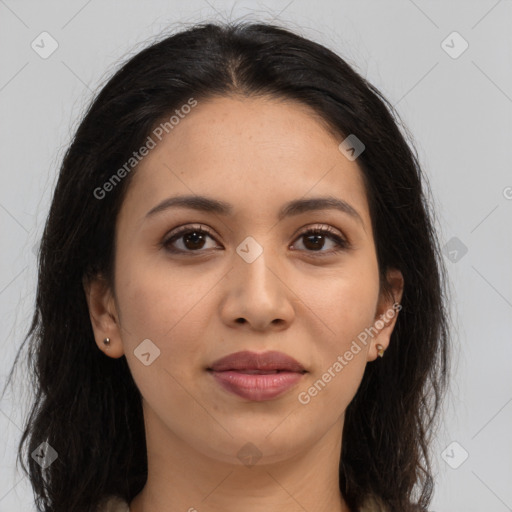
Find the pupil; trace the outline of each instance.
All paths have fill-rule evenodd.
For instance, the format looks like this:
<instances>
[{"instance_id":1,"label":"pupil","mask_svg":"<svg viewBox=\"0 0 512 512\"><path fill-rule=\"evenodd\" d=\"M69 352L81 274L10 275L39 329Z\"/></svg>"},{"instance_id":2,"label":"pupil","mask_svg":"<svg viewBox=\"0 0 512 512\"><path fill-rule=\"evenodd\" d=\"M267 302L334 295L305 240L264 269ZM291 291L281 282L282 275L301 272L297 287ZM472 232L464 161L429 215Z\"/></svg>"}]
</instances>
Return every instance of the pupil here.
<instances>
[{"instance_id":1,"label":"pupil","mask_svg":"<svg viewBox=\"0 0 512 512\"><path fill-rule=\"evenodd\" d=\"M317 249L322 247L322 243L321 245L320 240L324 236L320 234L321 235L310 235L305 238L310 241L312 240L310 239L315 239L315 241L313 243L313 248L315 248ZM307 242L305 245L307 246Z\"/></svg>"},{"instance_id":2,"label":"pupil","mask_svg":"<svg viewBox=\"0 0 512 512\"><path fill-rule=\"evenodd\" d=\"M198 244L201 245L201 242L204 242L203 235L196 232L193 232L185 236L185 245L189 248L198 248ZM192 240L192 247L188 247L187 241L189 241Z\"/></svg>"}]
</instances>

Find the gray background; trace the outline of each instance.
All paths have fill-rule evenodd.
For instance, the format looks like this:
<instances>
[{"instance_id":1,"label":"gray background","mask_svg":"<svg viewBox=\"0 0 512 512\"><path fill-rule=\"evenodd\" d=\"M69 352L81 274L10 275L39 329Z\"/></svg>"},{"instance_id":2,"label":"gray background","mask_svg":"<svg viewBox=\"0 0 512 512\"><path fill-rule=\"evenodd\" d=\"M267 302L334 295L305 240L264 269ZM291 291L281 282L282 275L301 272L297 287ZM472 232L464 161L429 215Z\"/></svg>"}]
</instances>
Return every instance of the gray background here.
<instances>
[{"instance_id":1,"label":"gray background","mask_svg":"<svg viewBox=\"0 0 512 512\"><path fill-rule=\"evenodd\" d=\"M332 48L379 88L396 107L415 140L422 165L429 179L437 212L437 224L451 280L455 359L451 391L445 406L444 420L432 452L438 481L432 510L456 512L512 511L512 343L512 288L510 219L512 212L511 134L512 125L512 1L326 1L288 0L272 2L195 0L186 3L174 1L28 1L0 0L0 55L1 163L0 220L2 247L0 273L1 385L28 327L35 294L36 270L35 251L43 226L60 161L86 104L122 59L138 51L163 30L174 31L206 19L275 21ZM35 511L30 484L15 468L15 449L30 393L25 376L18 373L16 392L7 394L0 406L0 511ZM44 60L30 45L45 30L58 42L58 49ZM465 40L469 46L462 54Z\"/></svg>"}]
</instances>

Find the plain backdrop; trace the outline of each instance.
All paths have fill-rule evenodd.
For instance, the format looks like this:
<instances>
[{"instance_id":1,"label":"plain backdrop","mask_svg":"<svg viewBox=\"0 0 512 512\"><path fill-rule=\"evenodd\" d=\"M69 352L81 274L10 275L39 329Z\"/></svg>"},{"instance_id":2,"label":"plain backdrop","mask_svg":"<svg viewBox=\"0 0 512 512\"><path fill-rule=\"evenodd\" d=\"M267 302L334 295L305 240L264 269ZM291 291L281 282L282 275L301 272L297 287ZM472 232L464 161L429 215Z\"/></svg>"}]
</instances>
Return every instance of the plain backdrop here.
<instances>
[{"instance_id":1,"label":"plain backdrop","mask_svg":"<svg viewBox=\"0 0 512 512\"><path fill-rule=\"evenodd\" d=\"M74 0L65 2L0 0L0 170L0 220L1 232L0 301L1 385L28 328L34 302L36 275L36 251L62 156L88 102L120 63L153 40L162 31L175 31L205 20L261 20L279 23L335 50L371 82L394 104L414 139L422 165L431 186L437 224L451 283L454 357L452 384L445 406L444 419L432 453L438 482L431 510L438 512L504 512L512 510L512 282L511 257L512 175L511 171L512 103L512 0L452 1L397 0L389 1L282 0L273 2L213 0L173 1L122 1ZM8 393L0 405L0 512L27 512L35 510L29 480L16 470L15 453L30 392L26 376L18 372L16 388ZM53 47L59 45L50 56L40 55Z\"/></svg>"}]
</instances>

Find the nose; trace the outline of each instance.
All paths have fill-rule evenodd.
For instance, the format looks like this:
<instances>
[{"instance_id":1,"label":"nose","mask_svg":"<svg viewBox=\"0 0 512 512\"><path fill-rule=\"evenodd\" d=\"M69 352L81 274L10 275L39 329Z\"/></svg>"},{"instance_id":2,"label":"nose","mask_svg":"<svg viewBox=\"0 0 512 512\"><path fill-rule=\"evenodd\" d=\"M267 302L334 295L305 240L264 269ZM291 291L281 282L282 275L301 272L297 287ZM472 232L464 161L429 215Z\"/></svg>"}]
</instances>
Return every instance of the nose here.
<instances>
[{"instance_id":1,"label":"nose","mask_svg":"<svg viewBox=\"0 0 512 512\"><path fill-rule=\"evenodd\" d=\"M265 249L253 262L246 261L235 252L233 267L226 277L225 294L221 306L221 315L223 322L231 327L243 327L257 331L264 331L268 329L281 330L286 328L291 324L295 313L292 302L294 297L283 268L279 263L275 255Z\"/></svg>"}]
</instances>

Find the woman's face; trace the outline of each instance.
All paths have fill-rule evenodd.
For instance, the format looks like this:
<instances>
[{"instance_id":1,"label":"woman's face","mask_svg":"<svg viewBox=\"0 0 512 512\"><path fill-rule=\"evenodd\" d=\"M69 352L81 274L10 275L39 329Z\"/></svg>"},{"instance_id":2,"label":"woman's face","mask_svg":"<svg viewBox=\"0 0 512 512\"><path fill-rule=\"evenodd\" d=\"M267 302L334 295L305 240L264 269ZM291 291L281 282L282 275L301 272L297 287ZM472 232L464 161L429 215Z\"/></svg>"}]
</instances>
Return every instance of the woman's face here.
<instances>
[{"instance_id":1,"label":"woman's face","mask_svg":"<svg viewBox=\"0 0 512 512\"><path fill-rule=\"evenodd\" d=\"M108 290L100 300L105 307L91 303L98 346L106 335L112 340L107 354L114 358L125 355L133 377L143 397L146 425L216 460L238 463L246 456L263 457L261 463L282 461L312 446L333 427L336 438L340 438L345 409L355 395L367 363L377 358L377 343L387 347L395 319L391 301L379 293L378 267L368 206L360 168L337 148L342 140L330 134L303 104L272 99L225 98L199 102L139 163L117 219L115 273L115 300ZM237 358L215 372L211 369L220 358L243 351L261 354L274 350L292 357L304 368L300 372L273 358L269 358L283 369L278 375L254 359ZM390 273L396 300L401 298L401 273ZM195 197L195 208L183 204L165 205L170 198ZM374 326L381 315L387 315L379 329ZM307 233L313 229L332 231L325 234ZM319 200L330 199L331 206Z\"/></svg>"}]
</instances>

